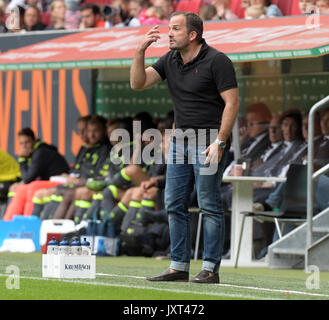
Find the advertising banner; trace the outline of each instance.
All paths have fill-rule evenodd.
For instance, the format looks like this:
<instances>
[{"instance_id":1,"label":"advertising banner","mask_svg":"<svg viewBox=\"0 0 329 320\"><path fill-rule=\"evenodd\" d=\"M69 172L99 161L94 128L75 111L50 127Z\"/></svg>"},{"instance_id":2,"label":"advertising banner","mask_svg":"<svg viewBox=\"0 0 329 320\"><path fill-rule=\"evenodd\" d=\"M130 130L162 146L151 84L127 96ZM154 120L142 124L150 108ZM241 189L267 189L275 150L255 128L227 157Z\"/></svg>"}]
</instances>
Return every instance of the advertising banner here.
<instances>
[{"instance_id":1,"label":"advertising banner","mask_svg":"<svg viewBox=\"0 0 329 320\"><path fill-rule=\"evenodd\" d=\"M312 15L280 18L205 23L204 36L208 44L227 54L233 62L314 57L329 54L329 15ZM150 29L150 25L136 28L129 28L95 29L50 40L4 53L0 57L0 70L23 70L89 68L121 67L130 65L137 45L144 35ZM161 38L146 51L147 63L151 63L168 51L168 25L160 25Z\"/></svg>"},{"instance_id":2,"label":"advertising banner","mask_svg":"<svg viewBox=\"0 0 329 320\"><path fill-rule=\"evenodd\" d=\"M72 162L81 144L76 127L76 121L81 115L85 115L91 112L91 89L92 85L91 76L91 70L84 70L75 69L71 70L58 70L10 71L0 71L0 126L1 130L0 141L0 149L7 151L11 154L17 155L19 151L19 147L17 138L17 134L23 127L31 127L39 138L48 143L51 143L57 146L60 153L66 156L68 161Z\"/></svg>"}]
</instances>

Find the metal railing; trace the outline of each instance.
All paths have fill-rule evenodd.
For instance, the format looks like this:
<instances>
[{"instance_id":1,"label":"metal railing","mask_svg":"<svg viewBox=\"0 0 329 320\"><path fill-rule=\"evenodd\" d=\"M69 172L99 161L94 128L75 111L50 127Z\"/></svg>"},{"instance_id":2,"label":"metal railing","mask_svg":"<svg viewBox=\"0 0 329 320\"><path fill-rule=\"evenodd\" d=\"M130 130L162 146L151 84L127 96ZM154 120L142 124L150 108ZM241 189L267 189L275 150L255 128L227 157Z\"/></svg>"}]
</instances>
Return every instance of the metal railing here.
<instances>
[{"instance_id":1,"label":"metal railing","mask_svg":"<svg viewBox=\"0 0 329 320\"><path fill-rule=\"evenodd\" d=\"M305 270L308 270L309 263L308 254L308 250L312 244L313 240L312 228L313 218L314 185L314 180L324 173L329 170L329 164L319 170L314 173L314 162L313 164L314 156L314 125L315 113L321 109L329 104L329 95L312 106L309 113L308 120L308 147L307 170L307 226L307 241L305 253Z\"/></svg>"}]
</instances>

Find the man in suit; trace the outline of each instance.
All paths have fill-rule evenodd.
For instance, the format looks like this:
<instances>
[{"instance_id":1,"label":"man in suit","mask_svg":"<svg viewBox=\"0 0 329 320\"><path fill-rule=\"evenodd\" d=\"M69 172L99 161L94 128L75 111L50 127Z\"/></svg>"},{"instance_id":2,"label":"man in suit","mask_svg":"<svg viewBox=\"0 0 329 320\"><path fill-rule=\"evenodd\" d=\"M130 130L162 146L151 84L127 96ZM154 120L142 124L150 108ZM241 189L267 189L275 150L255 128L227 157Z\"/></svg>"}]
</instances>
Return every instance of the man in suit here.
<instances>
[{"instance_id":1,"label":"man in suit","mask_svg":"<svg viewBox=\"0 0 329 320\"><path fill-rule=\"evenodd\" d=\"M282 134L283 140L277 148L275 153L270 154L266 158L262 165L252 171L252 176L277 176L299 150L303 147L302 132L302 117L299 111L288 111L283 114L279 122L277 118L272 120L271 127L280 126ZM257 243L258 251L255 247L256 257L257 259L261 258L266 252L267 246L272 242L273 232L274 231L273 224L269 223L258 224L254 222L253 235L254 247ZM254 203L264 203L269 194L275 189L275 185L271 181L259 184L255 184L253 196L254 198ZM275 136L272 132L270 136L272 144L275 140ZM263 156L264 158L267 154L266 150Z\"/></svg>"},{"instance_id":2,"label":"man in suit","mask_svg":"<svg viewBox=\"0 0 329 320\"><path fill-rule=\"evenodd\" d=\"M247 109L246 112L247 132L248 138L243 141L241 145L241 157L247 157L254 161L258 158L269 145L270 144L268 130L269 124L272 117L271 113L267 106L262 103L250 105Z\"/></svg>"},{"instance_id":3,"label":"man in suit","mask_svg":"<svg viewBox=\"0 0 329 320\"><path fill-rule=\"evenodd\" d=\"M269 124L268 130L268 136L270 143L268 147L264 149L262 154L256 159L255 159L251 168L250 175L257 176L261 176L265 175L264 171L268 168L273 166L277 160L281 153L284 148L282 132L281 128L280 115L275 115L271 120ZM255 239L260 238L264 238L264 234L273 234L273 228L271 223L265 223L261 225L257 222L254 221L253 226ZM226 192L222 194L222 198L226 209L230 210L232 202L232 190L230 185L226 185ZM230 232L226 232L226 243L230 242ZM230 225L230 216L225 216L226 220L225 219L226 224ZM229 252L225 256L225 258L228 258ZM270 166L266 165L270 163ZM264 135L263 131L261 134ZM231 228L226 228L229 230Z\"/></svg>"},{"instance_id":4,"label":"man in suit","mask_svg":"<svg viewBox=\"0 0 329 320\"><path fill-rule=\"evenodd\" d=\"M295 154L299 152L303 147L304 143L302 137L302 117L299 111L287 111L282 117L280 122L283 138L283 146L280 152L276 155L274 163L270 161L264 164L262 171L264 172L263 176L279 176L279 175L283 176L282 172L285 166L293 159ZM259 202L263 203L267 197L275 188L275 184L266 182L260 186L254 189L254 202Z\"/></svg>"},{"instance_id":5,"label":"man in suit","mask_svg":"<svg viewBox=\"0 0 329 320\"><path fill-rule=\"evenodd\" d=\"M286 174L285 167L291 162L295 155L299 153L304 147L304 142L302 138L302 117L299 111L287 111L282 117L280 121L283 139L281 150L260 168L255 169L262 172L264 176L276 176ZM267 247L272 241L274 228L273 224L267 223L269 224L254 224L254 229L253 238L259 245L259 255L256 254L257 259L263 258L267 251ZM276 186L275 183L270 182L266 182L256 186L254 189L254 203L259 203L263 204L269 195L274 191Z\"/></svg>"},{"instance_id":6,"label":"man in suit","mask_svg":"<svg viewBox=\"0 0 329 320\"><path fill-rule=\"evenodd\" d=\"M246 137L241 143L240 150L241 148L241 158L245 159L246 158L250 160L250 165L253 166L255 161L257 160L268 147L270 144L268 129L270 121L272 117L271 113L267 106L262 103L257 104L253 104L248 107L246 111L246 126L247 128ZM233 173L231 171L236 163L234 159L226 168L223 175L230 175Z\"/></svg>"},{"instance_id":7,"label":"man in suit","mask_svg":"<svg viewBox=\"0 0 329 320\"><path fill-rule=\"evenodd\" d=\"M267 169L273 167L280 156L280 154L284 151L285 145L284 145L280 121L281 117L280 115L275 115L271 120L268 131L269 135L270 144L260 157L256 160L251 168L251 176L264 176Z\"/></svg>"},{"instance_id":8,"label":"man in suit","mask_svg":"<svg viewBox=\"0 0 329 320\"><path fill-rule=\"evenodd\" d=\"M329 108L321 113L321 118L318 113L315 114L314 131L314 164L321 166L322 162L324 165L329 163L329 139L326 139L326 132L329 136ZM266 208L270 210L273 208L278 208L283 211L285 207L284 205L283 198L284 187L285 183L281 183L269 196L266 200L265 203ZM307 143L308 135L308 114L306 114L303 119L303 135L305 142L299 153L298 152L291 163L303 163L307 158ZM318 199L321 198L317 196Z\"/></svg>"}]
</instances>

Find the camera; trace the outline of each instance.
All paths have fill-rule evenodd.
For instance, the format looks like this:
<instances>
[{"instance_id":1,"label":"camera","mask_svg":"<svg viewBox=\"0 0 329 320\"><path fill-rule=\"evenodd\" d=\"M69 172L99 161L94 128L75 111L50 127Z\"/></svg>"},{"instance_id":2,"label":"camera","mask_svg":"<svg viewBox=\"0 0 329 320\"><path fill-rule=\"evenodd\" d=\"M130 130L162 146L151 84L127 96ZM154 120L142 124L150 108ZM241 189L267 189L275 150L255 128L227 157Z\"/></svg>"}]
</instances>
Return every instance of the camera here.
<instances>
[{"instance_id":1,"label":"camera","mask_svg":"<svg viewBox=\"0 0 329 320\"><path fill-rule=\"evenodd\" d=\"M121 7L119 6L104 6L103 9L103 13L105 17L110 17L114 16L119 13L121 13Z\"/></svg>"}]
</instances>

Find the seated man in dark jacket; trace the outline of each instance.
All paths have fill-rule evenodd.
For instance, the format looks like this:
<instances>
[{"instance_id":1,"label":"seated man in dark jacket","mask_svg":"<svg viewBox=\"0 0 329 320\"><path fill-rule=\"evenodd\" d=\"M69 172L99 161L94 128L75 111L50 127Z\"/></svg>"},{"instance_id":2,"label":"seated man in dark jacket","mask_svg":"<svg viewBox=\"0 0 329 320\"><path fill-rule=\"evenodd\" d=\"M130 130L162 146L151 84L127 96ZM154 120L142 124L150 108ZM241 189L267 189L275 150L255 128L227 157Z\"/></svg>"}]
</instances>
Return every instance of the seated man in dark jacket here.
<instances>
[{"instance_id":1,"label":"seated man in dark jacket","mask_svg":"<svg viewBox=\"0 0 329 320\"><path fill-rule=\"evenodd\" d=\"M58 219L69 218L73 218L74 214L74 200L75 192L81 187L83 187L88 179L94 177L98 176L109 154L111 147L106 135L106 119L99 115L94 115L88 120L87 129L87 133L88 143L81 151L77 162L70 172L70 176L67 177L68 181L64 184L57 187L55 193L52 195L51 200L45 207L41 215L41 219L47 219L54 218Z\"/></svg>"},{"instance_id":2,"label":"seated man in dark jacket","mask_svg":"<svg viewBox=\"0 0 329 320\"><path fill-rule=\"evenodd\" d=\"M18 160L20 168L23 184L16 184L12 185L9 191L10 193L14 193L14 197L10 202L5 213L4 220L11 220L14 215L19 215L23 214L28 216L32 213L31 208L25 206L26 202L28 186L31 182L38 180L47 180L52 176L54 176L69 172L69 166L64 157L58 153L57 148L54 146L47 144L36 138L34 132L29 128L23 128L18 134L19 143L21 148Z\"/></svg>"},{"instance_id":3,"label":"seated man in dark jacket","mask_svg":"<svg viewBox=\"0 0 329 320\"><path fill-rule=\"evenodd\" d=\"M69 165L63 156L59 154L56 147L45 143L40 140L35 138L34 132L29 128L24 128L19 133L19 141L21 148L21 152L17 162L19 162L23 181L26 184L38 179L41 180L48 180L52 176L53 176L69 172Z\"/></svg>"}]
</instances>

